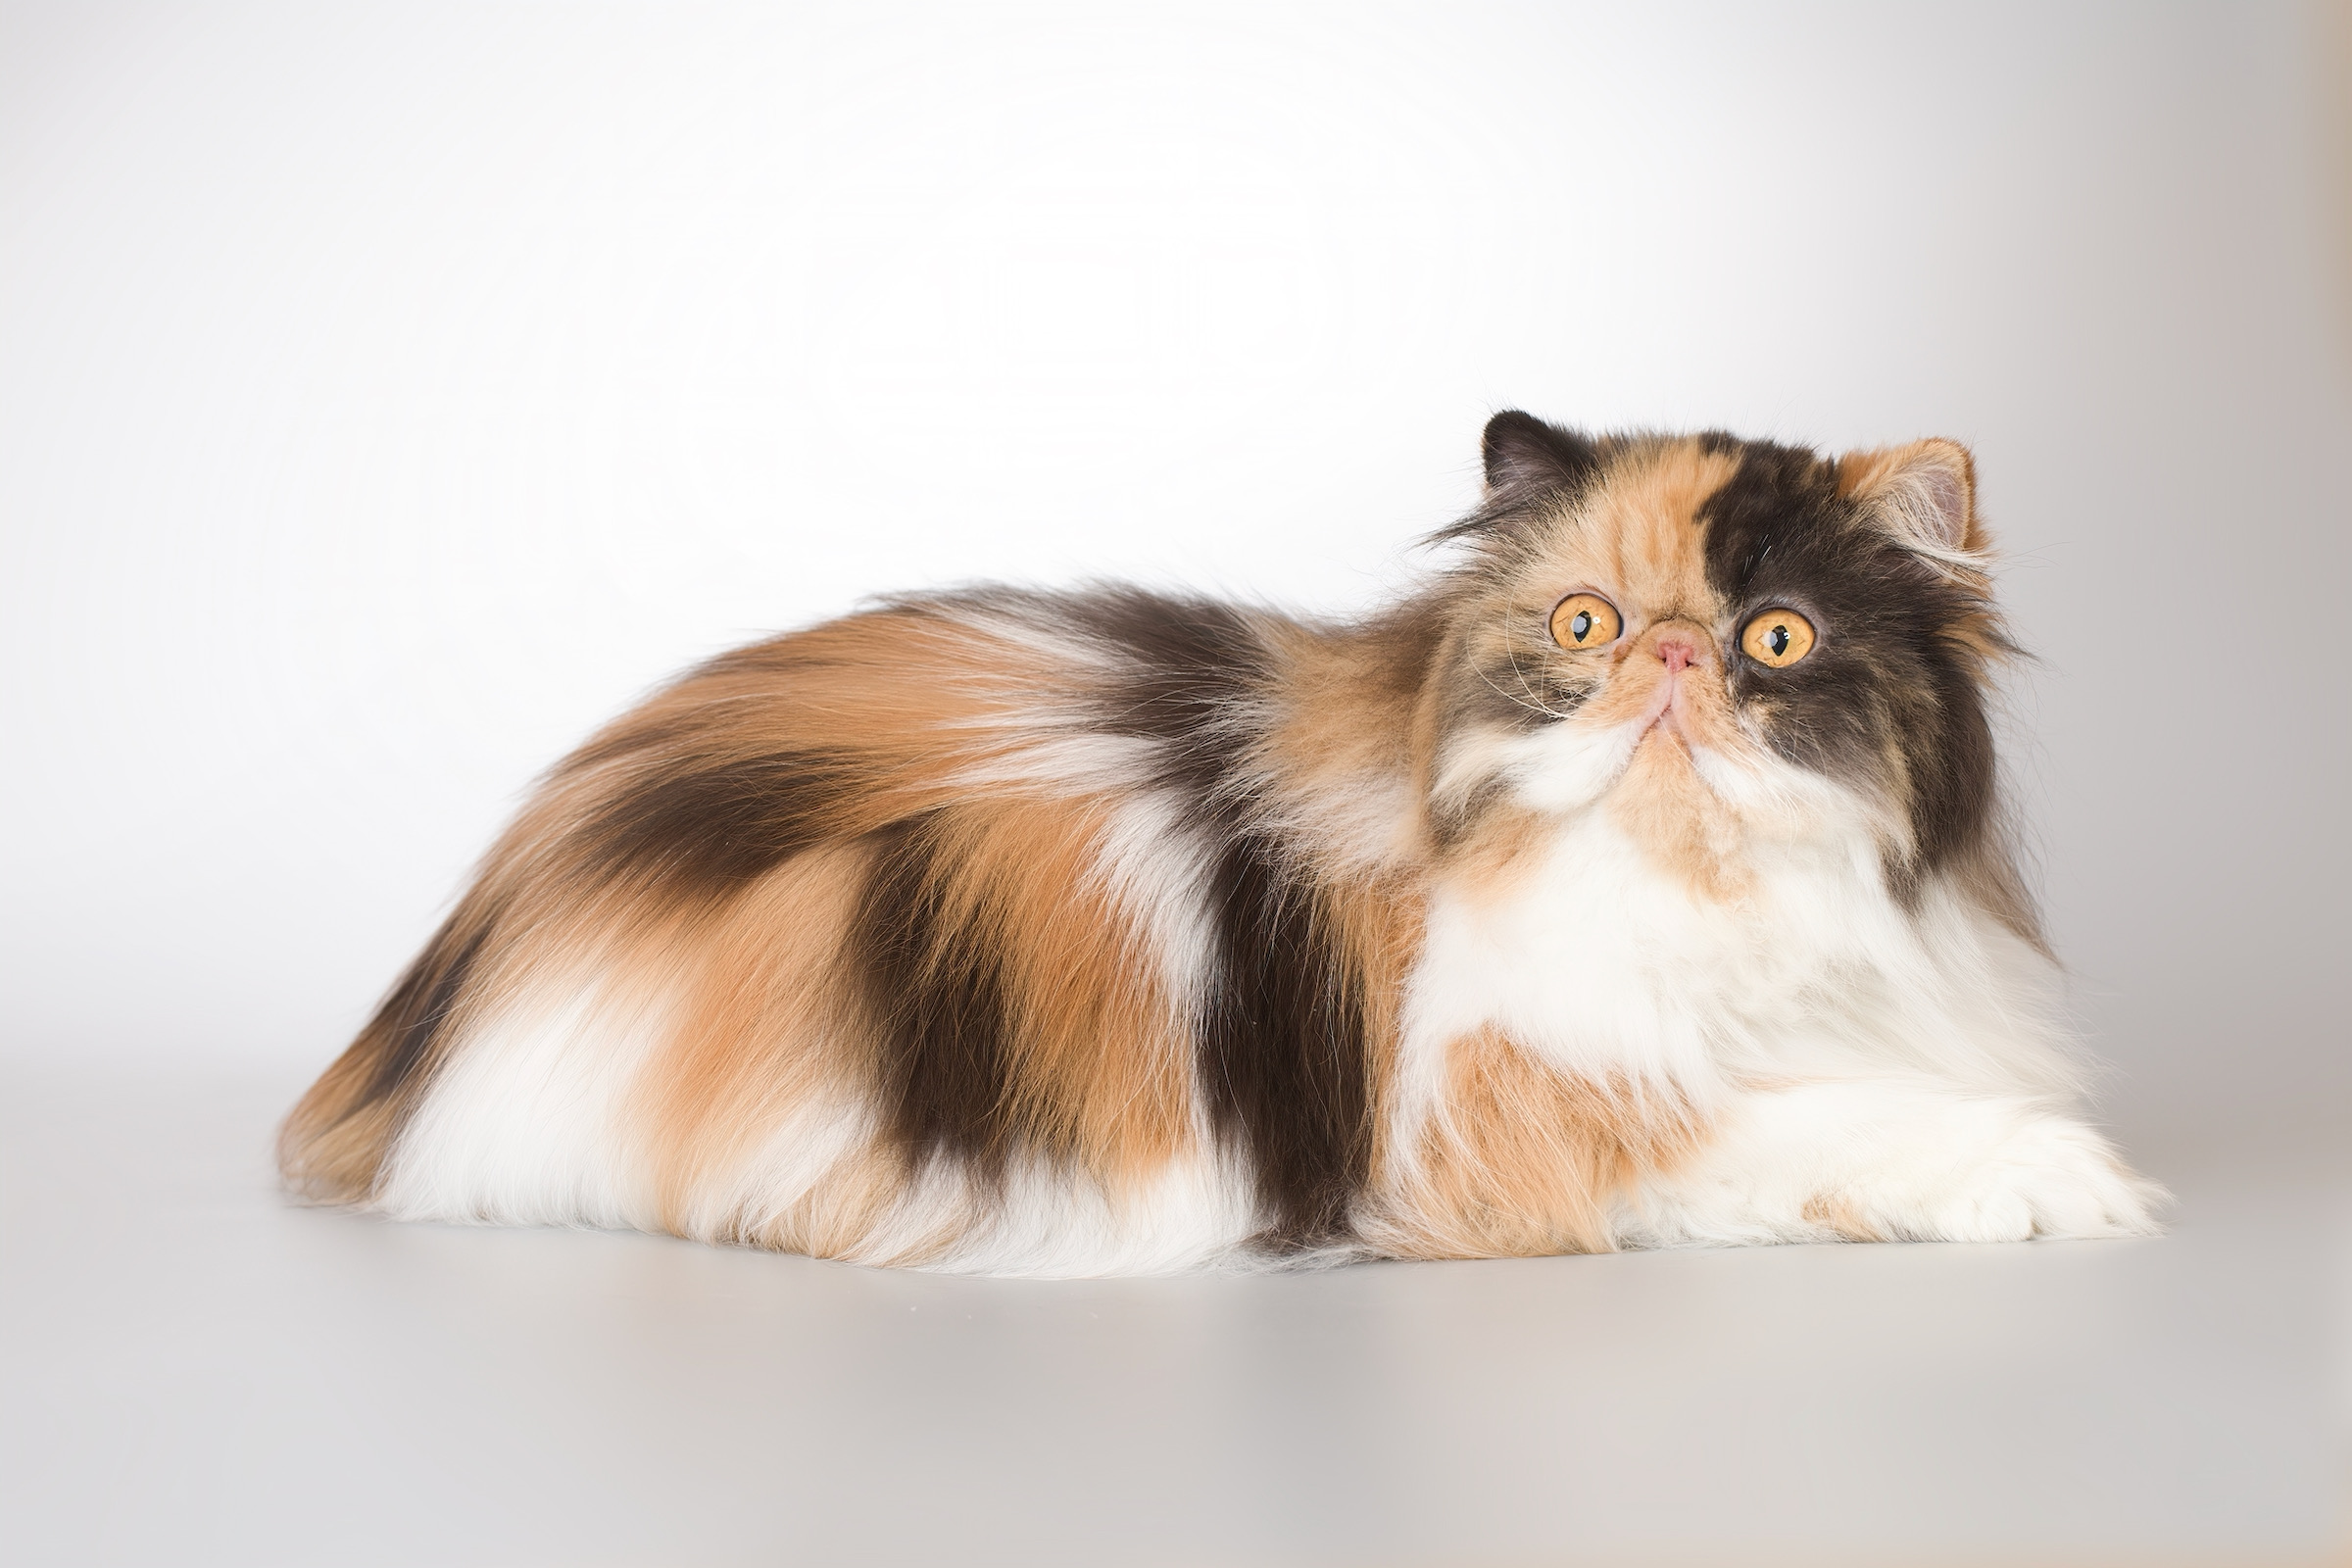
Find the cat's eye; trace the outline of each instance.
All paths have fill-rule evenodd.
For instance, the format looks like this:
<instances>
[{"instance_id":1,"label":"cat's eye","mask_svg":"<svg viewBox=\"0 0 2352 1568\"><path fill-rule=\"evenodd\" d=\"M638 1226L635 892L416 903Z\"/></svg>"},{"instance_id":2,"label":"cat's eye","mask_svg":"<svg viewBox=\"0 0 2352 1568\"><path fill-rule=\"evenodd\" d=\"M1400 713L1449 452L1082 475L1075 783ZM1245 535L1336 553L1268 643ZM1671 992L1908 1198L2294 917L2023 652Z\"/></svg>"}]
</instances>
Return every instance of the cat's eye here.
<instances>
[{"instance_id":1,"label":"cat's eye","mask_svg":"<svg viewBox=\"0 0 2352 1568\"><path fill-rule=\"evenodd\" d=\"M1740 648L1750 659L1771 667L1785 667L1800 661L1812 650L1817 640L1815 629L1805 617L1784 608L1775 608L1752 617L1740 633Z\"/></svg>"},{"instance_id":2,"label":"cat's eye","mask_svg":"<svg viewBox=\"0 0 2352 1568\"><path fill-rule=\"evenodd\" d=\"M1579 593L1568 596L1553 611L1549 623L1551 635L1561 647L1573 650L1596 648L1615 642L1622 629L1622 621L1615 608L1596 594Z\"/></svg>"}]
</instances>

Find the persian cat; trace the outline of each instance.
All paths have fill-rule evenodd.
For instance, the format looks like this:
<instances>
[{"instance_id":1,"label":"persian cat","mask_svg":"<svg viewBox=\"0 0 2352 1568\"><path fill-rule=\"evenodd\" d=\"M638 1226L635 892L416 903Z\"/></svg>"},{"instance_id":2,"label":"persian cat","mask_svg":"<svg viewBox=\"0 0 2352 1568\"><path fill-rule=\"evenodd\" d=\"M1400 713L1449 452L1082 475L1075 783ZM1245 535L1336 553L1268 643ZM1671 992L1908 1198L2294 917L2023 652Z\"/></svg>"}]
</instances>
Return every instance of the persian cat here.
<instances>
[{"instance_id":1,"label":"persian cat","mask_svg":"<svg viewBox=\"0 0 2352 1568\"><path fill-rule=\"evenodd\" d=\"M1015 1276L1132 1274L1355 1257L1457 1258L1698 1244L2104 1236L2146 1231L2161 1197L2083 1119L2053 1000L2055 970L2001 833L1986 688L2011 646L1992 602L1969 453L1942 439L1839 457L1719 434L1589 437L1507 412L1485 428L1485 503L1440 535L1453 553L1418 592L1361 621L1330 622L1122 587L1068 593L984 588L909 597L712 659L617 720L556 767L372 1020L294 1110L281 1135L282 1172L299 1193L414 1219L630 1227L869 1263Z\"/></svg>"}]
</instances>

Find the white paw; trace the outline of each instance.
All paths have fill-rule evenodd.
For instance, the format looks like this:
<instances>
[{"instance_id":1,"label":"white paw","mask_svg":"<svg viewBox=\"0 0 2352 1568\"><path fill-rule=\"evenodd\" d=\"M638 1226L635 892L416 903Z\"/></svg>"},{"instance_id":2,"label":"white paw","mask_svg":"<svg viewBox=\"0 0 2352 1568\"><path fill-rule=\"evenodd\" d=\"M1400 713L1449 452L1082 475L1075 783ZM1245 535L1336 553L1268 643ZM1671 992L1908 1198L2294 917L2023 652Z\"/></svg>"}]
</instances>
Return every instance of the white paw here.
<instances>
[{"instance_id":1,"label":"white paw","mask_svg":"<svg viewBox=\"0 0 2352 1568\"><path fill-rule=\"evenodd\" d=\"M2103 1139L2082 1124L2054 1116L2032 1116L1982 1130L1984 1135L1899 1152L1826 1202L1838 1226L1908 1240L1967 1242L2018 1241L2035 1237L2086 1238L2154 1233L2158 1228L2152 1214L2168 1198L2162 1188L2126 1168Z\"/></svg>"}]
</instances>

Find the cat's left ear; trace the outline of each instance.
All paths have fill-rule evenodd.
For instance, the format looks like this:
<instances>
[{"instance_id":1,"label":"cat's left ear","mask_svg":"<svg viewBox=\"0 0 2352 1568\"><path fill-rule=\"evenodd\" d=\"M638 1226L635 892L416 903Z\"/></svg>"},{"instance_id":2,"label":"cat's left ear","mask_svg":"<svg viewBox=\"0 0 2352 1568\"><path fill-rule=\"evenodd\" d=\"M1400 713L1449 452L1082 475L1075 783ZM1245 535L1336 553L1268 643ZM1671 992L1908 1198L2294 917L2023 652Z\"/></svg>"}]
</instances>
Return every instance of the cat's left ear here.
<instances>
[{"instance_id":1,"label":"cat's left ear","mask_svg":"<svg viewBox=\"0 0 2352 1568\"><path fill-rule=\"evenodd\" d=\"M1968 449L1955 441L1936 437L1902 446L1846 454L1837 463L1838 494L1866 505L1878 522L1909 550L1947 566L1980 570L1986 539L1976 513L1974 464Z\"/></svg>"},{"instance_id":2,"label":"cat's left ear","mask_svg":"<svg viewBox=\"0 0 2352 1568\"><path fill-rule=\"evenodd\" d=\"M1482 434L1482 458L1489 500L1516 498L1573 489L1587 480L1600 466L1600 449L1592 438L1576 431L1551 424L1524 412L1511 409L1493 416Z\"/></svg>"}]
</instances>

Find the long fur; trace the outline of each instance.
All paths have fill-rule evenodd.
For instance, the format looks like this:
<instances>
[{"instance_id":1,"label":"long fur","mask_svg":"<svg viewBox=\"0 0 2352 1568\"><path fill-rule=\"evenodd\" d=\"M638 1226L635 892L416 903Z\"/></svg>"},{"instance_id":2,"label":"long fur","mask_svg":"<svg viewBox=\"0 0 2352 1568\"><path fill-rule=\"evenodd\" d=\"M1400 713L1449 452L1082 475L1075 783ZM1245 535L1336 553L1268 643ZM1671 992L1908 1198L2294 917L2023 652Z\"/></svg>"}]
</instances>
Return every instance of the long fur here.
<instances>
[{"instance_id":1,"label":"long fur","mask_svg":"<svg viewBox=\"0 0 2352 1568\"><path fill-rule=\"evenodd\" d=\"M1940 440L1839 459L1728 436L1590 438L1506 413L1487 428L1487 502L1444 536L1456 556L1420 593L1357 623L1329 623L1117 587L1061 595L1000 588L907 598L714 659L604 730L556 768L379 1012L287 1120L280 1162L297 1192L407 1218L627 1226L868 1262L1009 1275L1141 1273L1366 1256L1465 1257L1698 1243L2100 1235L2147 1229L2158 1197L2078 1115L2047 953L2000 834L1985 692L2010 645L1993 606L1968 454ZM1777 669L1740 653L1740 628L1758 610L1796 612L1819 631L1812 654ZM1547 630L1552 606L1585 591L1618 607L1624 631L1608 648L1564 648Z\"/></svg>"}]
</instances>

